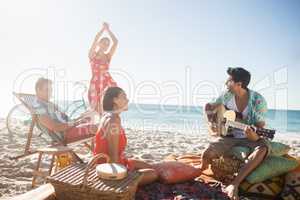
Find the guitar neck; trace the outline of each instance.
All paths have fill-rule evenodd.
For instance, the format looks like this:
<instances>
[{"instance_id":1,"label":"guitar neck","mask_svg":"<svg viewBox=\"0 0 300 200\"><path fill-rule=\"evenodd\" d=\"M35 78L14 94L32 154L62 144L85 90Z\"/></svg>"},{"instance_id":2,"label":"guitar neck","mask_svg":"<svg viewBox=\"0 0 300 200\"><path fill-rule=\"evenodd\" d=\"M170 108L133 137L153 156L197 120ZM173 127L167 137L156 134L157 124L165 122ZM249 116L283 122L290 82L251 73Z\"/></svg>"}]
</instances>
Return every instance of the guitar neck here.
<instances>
[{"instance_id":1,"label":"guitar neck","mask_svg":"<svg viewBox=\"0 0 300 200\"><path fill-rule=\"evenodd\" d=\"M256 128L255 131L258 135L270 138L271 139L273 139L274 138L275 130L272 130L260 128ZM233 128L235 128L239 129L244 130L246 129L248 125L246 125L242 123L234 121L226 121L227 125Z\"/></svg>"},{"instance_id":2,"label":"guitar neck","mask_svg":"<svg viewBox=\"0 0 300 200\"><path fill-rule=\"evenodd\" d=\"M231 127L239 129L244 130L247 128L247 125L244 124L239 122L233 121L227 121L227 124Z\"/></svg>"}]
</instances>

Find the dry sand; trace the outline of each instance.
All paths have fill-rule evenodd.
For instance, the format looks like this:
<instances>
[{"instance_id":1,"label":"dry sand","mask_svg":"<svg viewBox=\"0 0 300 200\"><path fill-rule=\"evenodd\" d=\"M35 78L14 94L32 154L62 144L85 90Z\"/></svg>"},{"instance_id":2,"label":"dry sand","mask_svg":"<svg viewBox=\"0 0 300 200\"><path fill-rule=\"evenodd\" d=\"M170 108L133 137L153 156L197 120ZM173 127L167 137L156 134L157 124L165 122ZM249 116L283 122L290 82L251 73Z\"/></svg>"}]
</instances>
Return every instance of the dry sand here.
<instances>
[{"instance_id":1,"label":"dry sand","mask_svg":"<svg viewBox=\"0 0 300 200\"><path fill-rule=\"evenodd\" d=\"M212 138L205 133L201 134L174 133L166 132L158 132L135 130L127 129L126 131L128 139L127 156L142 159L151 162L158 162L168 155L172 154L199 153L204 149ZM18 132L24 134L16 135L13 138L9 137L8 131L6 128L4 119L0 119L0 174L0 198L3 198L17 194L23 193L31 189L32 170L34 169L37 159L37 154L18 160L18 161L9 159L11 156L22 153L26 139L27 128L17 123L15 125ZM300 157L300 138L296 139L289 137L280 137L274 140L289 144L292 148L289 154ZM87 160L93 156L88 152L87 148L82 148L82 146L78 146L73 149L82 157ZM33 142L33 146L37 146L38 142L41 147L48 142L37 139ZM44 170L49 166L49 159L46 158L42 167Z\"/></svg>"}]
</instances>

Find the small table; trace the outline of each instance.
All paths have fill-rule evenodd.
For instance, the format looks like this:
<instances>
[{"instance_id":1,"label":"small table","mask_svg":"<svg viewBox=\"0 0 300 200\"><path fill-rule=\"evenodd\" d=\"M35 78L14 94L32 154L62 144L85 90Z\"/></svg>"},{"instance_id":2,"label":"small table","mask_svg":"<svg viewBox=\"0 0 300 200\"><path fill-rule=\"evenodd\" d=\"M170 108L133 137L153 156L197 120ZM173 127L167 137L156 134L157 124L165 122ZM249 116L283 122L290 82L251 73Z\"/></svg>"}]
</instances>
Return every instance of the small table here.
<instances>
[{"instance_id":1,"label":"small table","mask_svg":"<svg viewBox=\"0 0 300 200\"><path fill-rule=\"evenodd\" d=\"M45 179L47 176L51 175L55 158L61 154L70 153L72 152L72 149L68 147L64 146L59 146L55 147L49 147L37 149L38 155L38 159L37 163L36 168L33 172L32 187L35 187L37 177L41 177ZM48 173L44 173L40 171L40 167L42 163L42 158L43 154L52 155L51 160L49 168Z\"/></svg>"}]
</instances>

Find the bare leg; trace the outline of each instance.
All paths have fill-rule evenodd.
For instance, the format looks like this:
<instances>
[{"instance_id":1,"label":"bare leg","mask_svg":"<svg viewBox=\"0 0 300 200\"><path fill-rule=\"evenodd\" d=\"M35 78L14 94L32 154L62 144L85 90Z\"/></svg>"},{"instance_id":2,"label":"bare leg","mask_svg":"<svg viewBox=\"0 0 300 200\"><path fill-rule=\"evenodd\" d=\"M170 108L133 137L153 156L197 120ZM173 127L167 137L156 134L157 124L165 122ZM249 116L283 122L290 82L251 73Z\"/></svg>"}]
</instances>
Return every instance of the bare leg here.
<instances>
[{"instance_id":1,"label":"bare leg","mask_svg":"<svg viewBox=\"0 0 300 200\"><path fill-rule=\"evenodd\" d=\"M140 186L145 185L146 185L155 181L158 179L158 175L156 171L153 169L139 169L139 171L143 173L143 177L141 181L139 183Z\"/></svg>"},{"instance_id":2,"label":"bare leg","mask_svg":"<svg viewBox=\"0 0 300 200\"><path fill-rule=\"evenodd\" d=\"M133 164L135 169L136 169L143 173L143 177L139 184L140 185L145 185L153 182L157 180L158 179L158 175L156 171L153 167L152 165L140 160L131 160L131 161Z\"/></svg>"},{"instance_id":3,"label":"bare leg","mask_svg":"<svg viewBox=\"0 0 300 200\"><path fill-rule=\"evenodd\" d=\"M213 159L218 158L222 155L224 155L226 151L227 152L235 145L240 141L234 138L218 137L216 141L210 143L208 147L204 150L201 157L202 161L200 168L200 170L204 171L205 170L209 167L209 164L211 164Z\"/></svg>"},{"instance_id":4,"label":"bare leg","mask_svg":"<svg viewBox=\"0 0 300 200\"><path fill-rule=\"evenodd\" d=\"M267 153L267 148L265 147L260 147L254 151L248 158L248 162L243 166L238 174L230 185L226 187L225 191L232 200L237 200L239 199L238 194L238 188L241 183L257 166L262 162L265 157Z\"/></svg>"},{"instance_id":5,"label":"bare leg","mask_svg":"<svg viewBox=\"0 0 300 200\"><path fill-rule=\"evenodd\" d=\"M211 159L210 159L206 156L205 155L206 152L203 152L203 155L201 160L202 160L200 167L200 170L203 171L207 169L208 169L210 162L211 164Z\"/></svg>"},{"instance_id":6,"label":"bare leg","mask_svg":"<svg viewBox=\"0 0 300 200\"><path fill-rule=\"evenodd\" d=\"M90 105L91 111L95 111L101 115L103 113L102 104L100 102L92 100L90 103Z\"/></svg>"},{"instance_id":7,"label":"bare leg","mask_svg":"<svg viewBox=\"0 0 300 200\"><path fill-rule=\"evenodd\" d=\"M95 111L99 113L101 115L103 112L102 104L99 102L94 106Z\"/></svg>"},{"instance_id":8,"label":"bare leg","mask_svg":"<svg viewBox=\"0 0 300 200\"><path fill-rule=\"evenodd\" d=\"M211 164L213 159L216 158L218 158L220 156L217 150L216 152L216 149L212 149L215 147L209 146L208 148L204 150L201 157L202 157L201 160L200 170L203 171L207 169L208 169L209 165Z\"/></svg>"}]
</instances>

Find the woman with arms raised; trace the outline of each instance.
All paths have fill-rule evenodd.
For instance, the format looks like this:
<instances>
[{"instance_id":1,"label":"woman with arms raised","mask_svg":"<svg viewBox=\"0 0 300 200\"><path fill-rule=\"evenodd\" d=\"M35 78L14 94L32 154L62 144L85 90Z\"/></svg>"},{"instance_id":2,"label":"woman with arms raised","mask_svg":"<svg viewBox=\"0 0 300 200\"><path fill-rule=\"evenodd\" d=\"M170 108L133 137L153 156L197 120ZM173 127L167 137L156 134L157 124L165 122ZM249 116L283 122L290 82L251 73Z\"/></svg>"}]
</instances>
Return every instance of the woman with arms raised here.
<instances>
[{"instance_id":1,"label":"woman with arms raised","mask_svg":"<svg viewBox=\"0 0 300 200\"><path fill-rule=\"evenodd\" d=\"M103 27L97 34L91 48L89 52L89 57L92 73L92 77L90 81L90 85L88 93L88 97L91 108L100 114L102 113L102 107L101 103L103 95L103 91L108 87L117 86L116 82L114 81L109 72L109 65L112 57L118 45L118 41L114 34L111 31L107 23L103 23ZM106 30L108 34L112 41L111 49L109 49L110 45L110 39L107 37L101 37Z\"/></svg>"}]
</instances>

